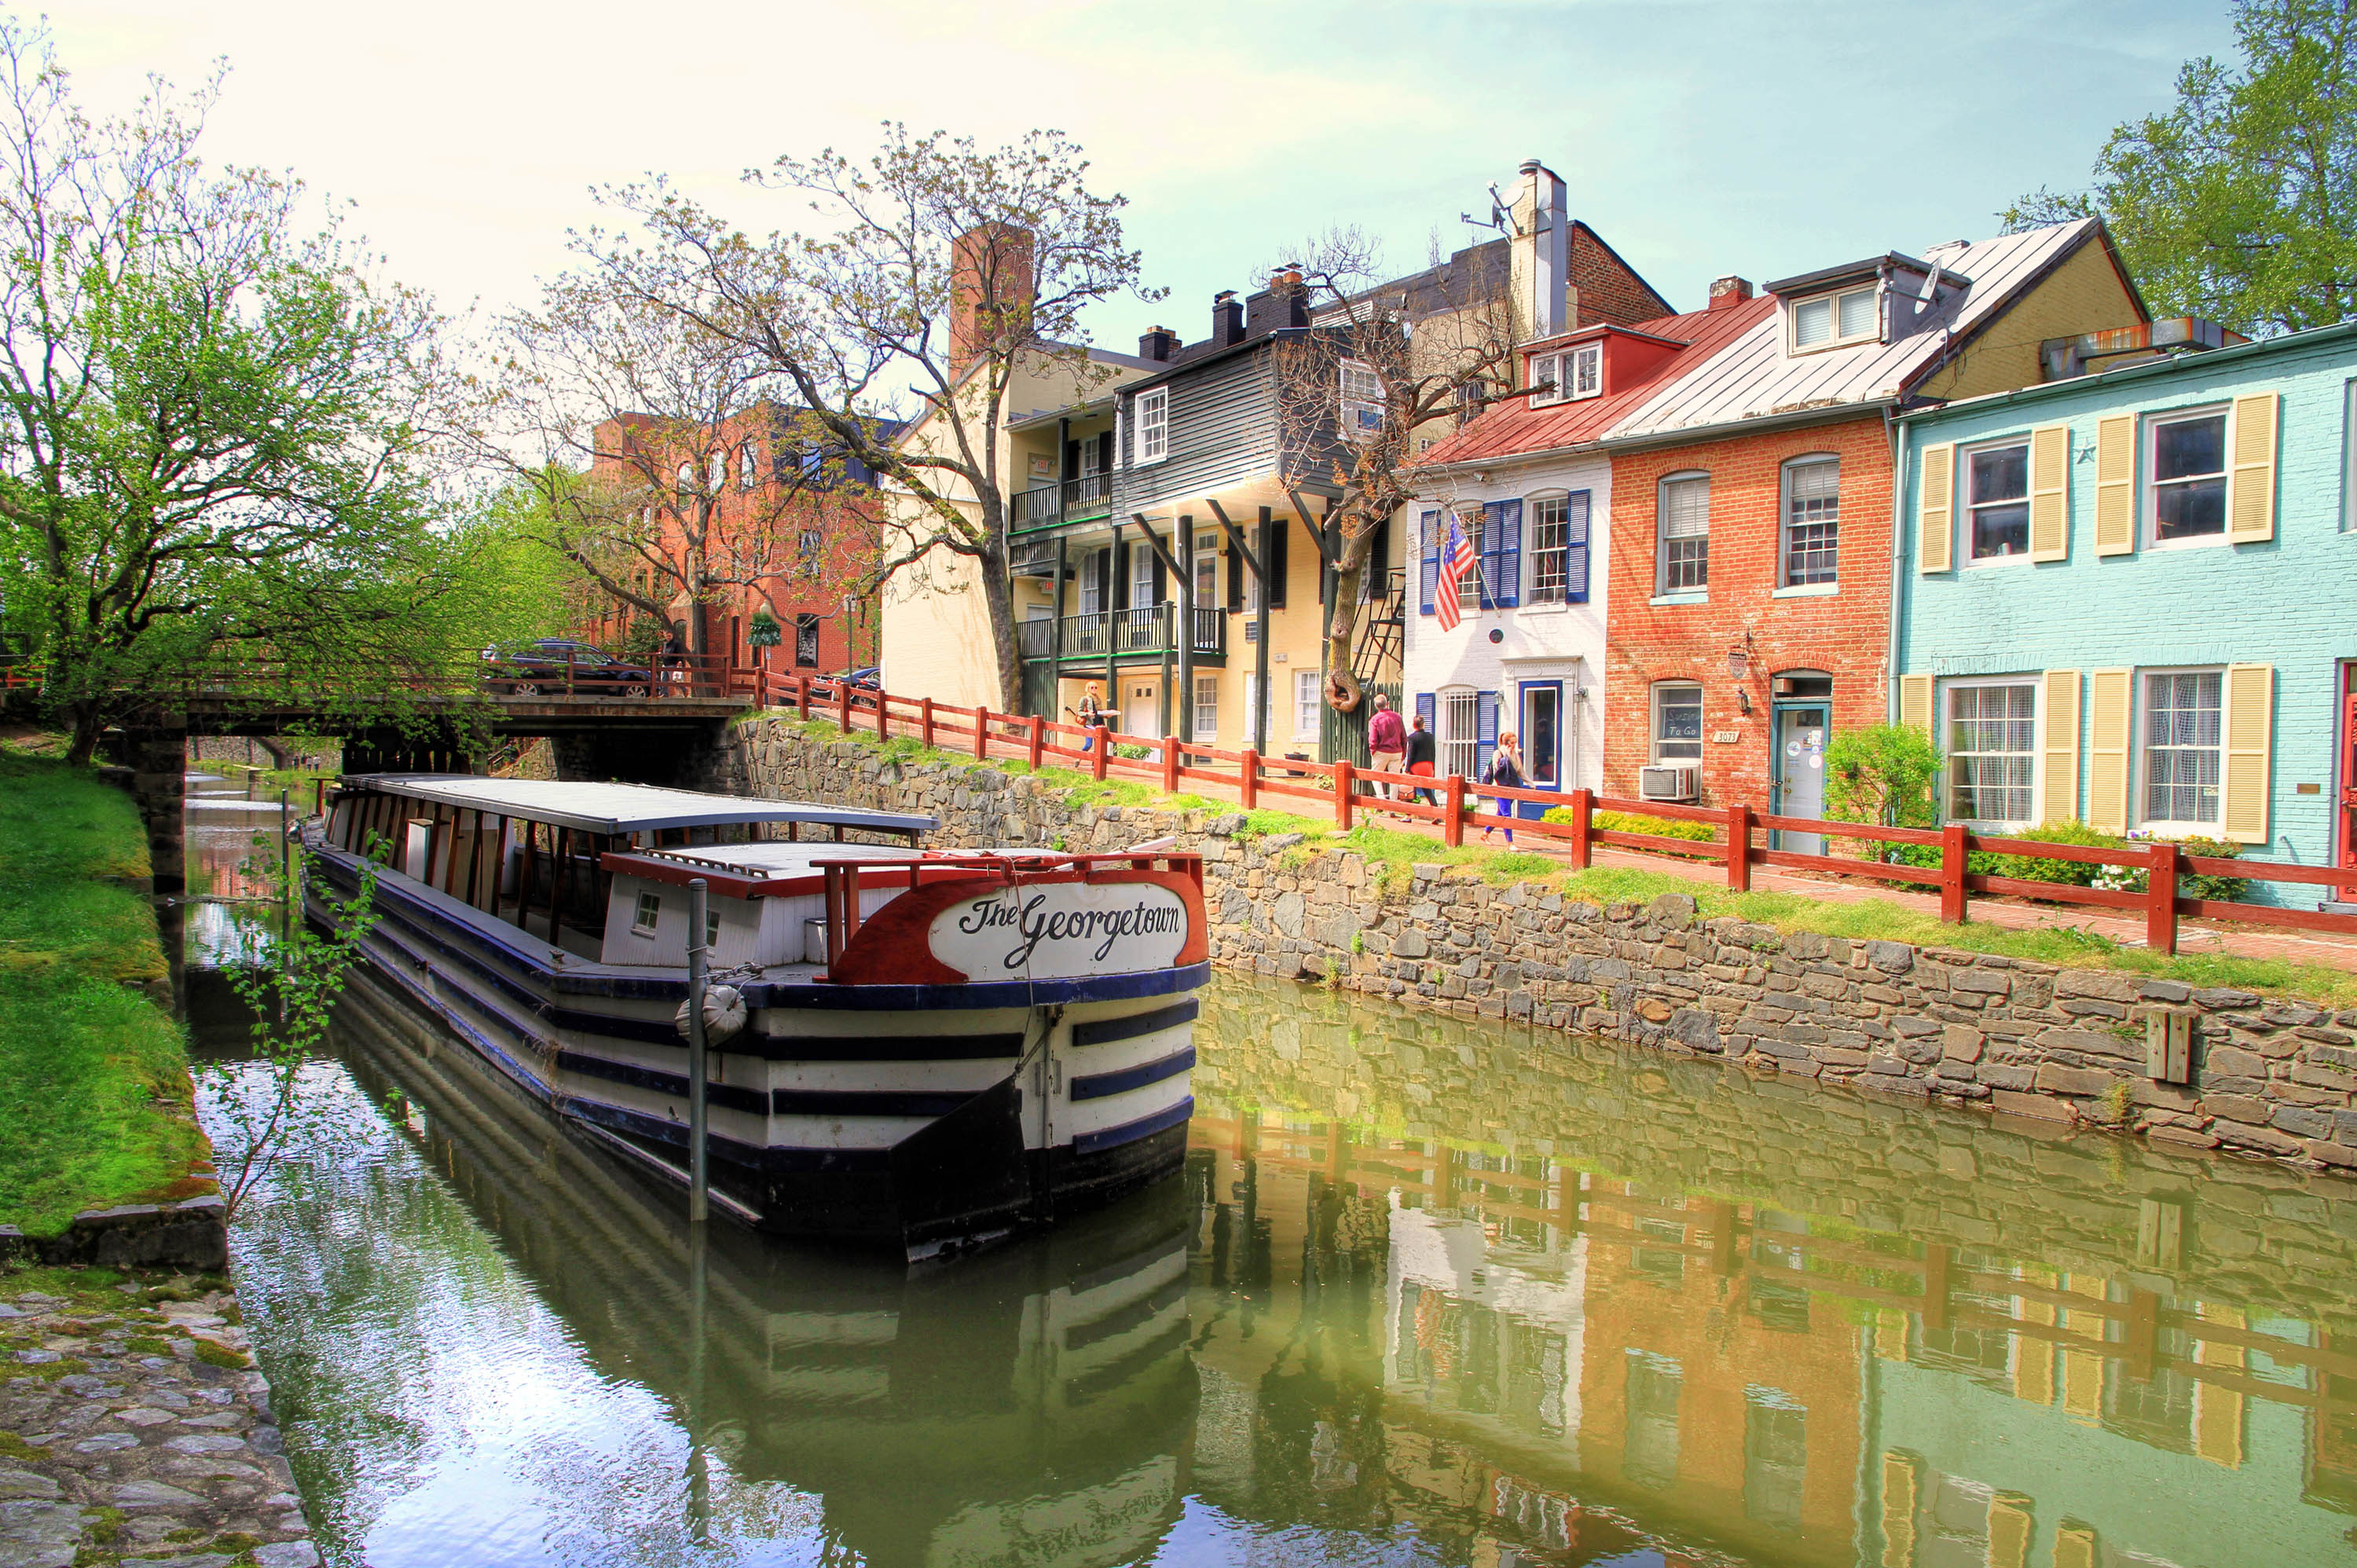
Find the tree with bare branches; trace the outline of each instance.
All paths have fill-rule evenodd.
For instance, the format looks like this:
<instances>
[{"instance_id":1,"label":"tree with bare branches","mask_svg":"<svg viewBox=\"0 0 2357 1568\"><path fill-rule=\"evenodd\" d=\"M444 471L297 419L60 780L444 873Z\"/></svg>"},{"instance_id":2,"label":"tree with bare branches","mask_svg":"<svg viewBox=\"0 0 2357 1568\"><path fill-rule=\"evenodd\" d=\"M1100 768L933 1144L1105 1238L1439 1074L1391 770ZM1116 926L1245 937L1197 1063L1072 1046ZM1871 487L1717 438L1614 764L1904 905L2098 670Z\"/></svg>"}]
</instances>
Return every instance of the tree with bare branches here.
<instances>
[{"instance_id":1,"label":"tree with bare branches","mask_svg":"<svg viewBox=\"0 0 2357 1568\"><path fill-rule=\"evenodd\" d=\"M479 378L485 416L479 425L478 456L533 497L533 535L572 564L604 599L668 627L676 602L687 600L690 650L711 652L708 607L734 589L816 575L798 539L820 489L842 490L842 461L824 462L825 427L770 398L781 381L748 348L655 302L601 267L565 274L545 286L540 306L507 317L497 363Z\"/></svg>"},{"instance_id":2,"label":"tree with bare branches","mask_svg":"<svg viewBox=\"0 0 2357 1568\"><path fill-rule=\"evenodd\" d=\"M804 201L816 218L812 231L752 239L660 180L606 193L607 204L633 220L636 234L588 233L577 242L617 289L673 317L780 385L838 450L874 471L889 501L877 516L885 536L878 579L947 555L969 569L963 582L985 597L1002 704L1013 707L1022 683L1006 548L1012 494L1027 481L1003 469L1005 421L1036 409L1009 403L1020 388L1077 404L1115 372L1091 354L1079 316L1087 306L1139 287L1140 256L1123 243L1124 197L1093 193L1080 148L1059 132L1039 131L996 149L942 133L916 136L896 123L865 163L830 150L747 172L748 184Z\"/></svg>"},{"instance_id":3,"label":"tree with bare branches","mask_svg":"<svg viewBox=\"0 0 2357 1568\"><path fill-rule=\"evenodd\" d=\"M1504 265L1482 265L1482 252L1404 279L1385 280L1375 244L1356 229L1336 229L1305 245L1295 263L1309 294L1312 329L1278 346L1276 360L1278 418L1288 486L1317 485L1336 493L1325 517L1337 582L1328 608L1326 700L1340 712L1355 711L1363 694L1353 670L1376 531L1418 493L1415 457L1421 445L1477 413L1486 396L1511 388L1516 336Z\"/></svg>"}]
</instances>

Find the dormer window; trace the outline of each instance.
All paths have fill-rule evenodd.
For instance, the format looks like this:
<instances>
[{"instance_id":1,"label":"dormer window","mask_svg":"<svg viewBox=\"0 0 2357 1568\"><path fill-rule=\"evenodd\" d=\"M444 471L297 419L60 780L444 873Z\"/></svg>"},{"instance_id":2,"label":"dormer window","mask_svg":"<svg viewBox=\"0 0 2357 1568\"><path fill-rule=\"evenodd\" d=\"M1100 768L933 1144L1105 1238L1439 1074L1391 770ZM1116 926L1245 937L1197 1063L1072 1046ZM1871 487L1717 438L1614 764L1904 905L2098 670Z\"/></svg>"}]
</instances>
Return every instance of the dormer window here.
<instances>
[{"instance_id":1,"label":"dormer window","mask_svg":"<svg viewBox=\"0 0 2357 1568\"><path fill-rule=\"evenodd\" d=\"M1600 396L1602 344L1593 343L1575 347L1559 353L1534 356L1531 361L1532 404L1537 406Z\"/></svg>"},{"instance_id":2,"label":"dormer window","mask_svg":"<svg viewBox=\"0 0 2357 1568\"><path fill-rule=\"evenodd\" d=\"M1790 306L1793 350L1805 351L1877 339L1880 336L1878 306L1878 286L1869 285L1793 302Z\"/></svg>"}]
</instances>

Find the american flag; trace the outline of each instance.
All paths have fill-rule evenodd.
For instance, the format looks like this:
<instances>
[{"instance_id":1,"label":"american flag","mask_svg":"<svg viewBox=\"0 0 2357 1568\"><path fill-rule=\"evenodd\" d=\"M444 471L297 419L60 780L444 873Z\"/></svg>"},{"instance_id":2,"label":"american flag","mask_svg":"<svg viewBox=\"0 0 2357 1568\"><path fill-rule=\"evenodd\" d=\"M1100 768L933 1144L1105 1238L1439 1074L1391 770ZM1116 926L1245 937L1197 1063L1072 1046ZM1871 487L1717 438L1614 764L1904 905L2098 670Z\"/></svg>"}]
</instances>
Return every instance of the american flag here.
<instances>
[{"instance_id":1,"label":"american flag","mask_svg":"<svg viewBox=\"0 0 2357 1568\"><path fill-rule=\"evenodd\" d=\"M1461 621L1460 586L1462 578L1478 564L1475 549L1461 529L1458 514L1450 512L1446 543L1441 553L1435 598L1440 629L1452 632Z\"/></svg>"}]
</instances>

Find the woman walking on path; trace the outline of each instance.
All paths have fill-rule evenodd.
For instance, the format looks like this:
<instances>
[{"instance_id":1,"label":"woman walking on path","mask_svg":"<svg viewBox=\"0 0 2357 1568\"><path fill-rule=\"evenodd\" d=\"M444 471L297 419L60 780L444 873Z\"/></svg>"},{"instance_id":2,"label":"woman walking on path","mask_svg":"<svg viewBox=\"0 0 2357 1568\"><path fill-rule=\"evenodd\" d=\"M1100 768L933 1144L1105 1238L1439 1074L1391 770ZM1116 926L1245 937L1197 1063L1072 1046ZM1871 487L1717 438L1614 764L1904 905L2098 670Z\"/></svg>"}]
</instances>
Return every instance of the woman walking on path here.
<instances>
[{"instance_id":1,"label":"woman walking on path","mask_svg":"<svg viewBox=\"0 0 2357 1568\"><path fill-rule=\"evenodd\" d=\"M1511 731L1501 731L1499 735L1491 764L1483 781L1495 787L1516 789L1527 787L1516 746L1516 736ZM1496 802L1498 814L1512 820L1515 811L1515 803L1510 799L1499 798ZM1514 843L1514 832L1510 826L1505 829L1505 841L1509 845ZM1485 825L1482 837L1487 840L1494 830Z\"/></svg>"},{"instance_id":2,"label":"woman walking on path","mask_svg":"<svg viewBox=\"0 0 2357 1568\"><path fill-rule=\"evenodd\" d=\"M1083 738L1082 750L1085 754L1092 749L1095 736L1093 732L1103 722L1103 703L1102 683L1093 680L1087 682L1075 716L1078 724L1092 732ZM1074 713L1068 706L1066 713Z\"/></svg>"}]
</instances>

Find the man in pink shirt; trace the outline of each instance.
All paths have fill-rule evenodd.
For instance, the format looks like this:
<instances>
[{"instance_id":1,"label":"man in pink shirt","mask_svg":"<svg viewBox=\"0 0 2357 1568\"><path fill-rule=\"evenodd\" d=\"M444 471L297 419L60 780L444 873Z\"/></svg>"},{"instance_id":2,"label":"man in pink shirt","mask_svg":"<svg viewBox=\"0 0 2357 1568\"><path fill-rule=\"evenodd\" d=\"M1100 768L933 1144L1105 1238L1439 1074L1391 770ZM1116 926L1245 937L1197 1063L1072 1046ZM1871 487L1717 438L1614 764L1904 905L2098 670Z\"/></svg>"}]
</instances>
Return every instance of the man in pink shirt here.
<instances>
[{"instance_id":1,"label":"man in pink shirt","mask_svg":"<svg viewBox=\"0 0 2357 1568\"><path fill-rule=\"evenodd\" d=\"M1399 714L1392 709L1384 693L1377 693L1372 695L1372 713L1369 722L1368 734L1372 768L1378 772L1397 773L1403 772L1406 745L1405 728ZM1381 786L1384 798L1395 798L1393 786Z\"/></svg>"}]
</instances>

